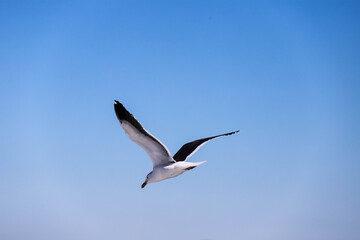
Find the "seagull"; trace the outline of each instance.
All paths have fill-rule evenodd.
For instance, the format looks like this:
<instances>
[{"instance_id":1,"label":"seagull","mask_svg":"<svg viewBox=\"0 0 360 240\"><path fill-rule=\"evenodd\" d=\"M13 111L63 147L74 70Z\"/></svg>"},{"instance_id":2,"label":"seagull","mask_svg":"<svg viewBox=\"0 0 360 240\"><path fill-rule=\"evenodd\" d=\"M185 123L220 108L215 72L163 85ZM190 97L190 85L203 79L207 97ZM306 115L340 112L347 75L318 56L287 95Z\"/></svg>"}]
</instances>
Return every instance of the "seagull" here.
<instances>
[{"instance_id":1,"label":"seagull","mask_svg":"<svg viewBox=\"0 0 360 240\"><path fill-rule=\"evenodd\" d=\"M127 136L147 152L153 163L153 170L146 176L146 180L141 186L142 189L149 183L159 182L166 179L175 177L206 162L207 161L197 162L184 162L191 156L202 146L209 141L218 137L231 135L239 132L239 130L210 137L200 139L184 144L173 157L171 155L166 146L159 140L147 131L137 120L131 113L129 113L121 103L115 100L114 105L115 112L118 119Z\"/></svg>"}]
</instances>

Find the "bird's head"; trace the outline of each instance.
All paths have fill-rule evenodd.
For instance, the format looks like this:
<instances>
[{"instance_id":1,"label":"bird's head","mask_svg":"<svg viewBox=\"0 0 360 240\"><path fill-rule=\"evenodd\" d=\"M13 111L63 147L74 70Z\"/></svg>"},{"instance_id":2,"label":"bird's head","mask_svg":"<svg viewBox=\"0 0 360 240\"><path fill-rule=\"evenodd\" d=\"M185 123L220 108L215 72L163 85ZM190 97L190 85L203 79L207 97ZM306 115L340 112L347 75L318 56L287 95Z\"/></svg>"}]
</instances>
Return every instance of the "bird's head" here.
<instances>
[{"instance_id":1,"label":"bird's head","mask_svg":"<svg viewBox=\"0 0 360 240\"><path fill-rule=\"evenodd\" d=\"M145 182L141 185L141 188L144 188L147 184L147 183L151 182L152 173L154 172L150 172L146 177L146 178Z\"/></svg>"}]
</instances>

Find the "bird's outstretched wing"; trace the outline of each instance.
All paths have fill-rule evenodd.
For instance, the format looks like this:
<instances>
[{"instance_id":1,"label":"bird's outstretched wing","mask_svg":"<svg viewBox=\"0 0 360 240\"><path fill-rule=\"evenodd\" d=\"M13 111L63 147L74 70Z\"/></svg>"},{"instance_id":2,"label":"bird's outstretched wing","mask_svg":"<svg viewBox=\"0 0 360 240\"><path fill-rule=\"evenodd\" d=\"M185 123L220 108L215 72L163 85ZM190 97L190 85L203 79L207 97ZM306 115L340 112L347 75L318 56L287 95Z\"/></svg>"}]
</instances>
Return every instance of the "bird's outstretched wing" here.
<instances>
[{"instance_id":1,"label":"bird's outstretched wing","mask_svg":"<svg viewBox=\"0 0 360 240\"><path fill-rule=\"evenodd\" d=\"M145 129L143 127L136 119L133 115L129 113L121 103L115 100L114 105L115 112L120 124L129 138L136 143L145 150L150 157L153 163L154 167L158 165L169 163L174 163L175 161L173 160L169 151L163 143L162 143Z\"/></svg>"},{"instance_id":2,"label":"bird's outstretched wing","mask_svg":"<svg viewBox=\"0 0 360 240\"><path fill-rule=\"evenodd\" d=\"M199 148L209 141L218 137L230 135L237 133L239 130L236 131L219 135L211 137L201 139L190 142L183 145L173 157L174 160L177 161L184 161L189 157L193 155Z\"/></svg>"}]
</instances>

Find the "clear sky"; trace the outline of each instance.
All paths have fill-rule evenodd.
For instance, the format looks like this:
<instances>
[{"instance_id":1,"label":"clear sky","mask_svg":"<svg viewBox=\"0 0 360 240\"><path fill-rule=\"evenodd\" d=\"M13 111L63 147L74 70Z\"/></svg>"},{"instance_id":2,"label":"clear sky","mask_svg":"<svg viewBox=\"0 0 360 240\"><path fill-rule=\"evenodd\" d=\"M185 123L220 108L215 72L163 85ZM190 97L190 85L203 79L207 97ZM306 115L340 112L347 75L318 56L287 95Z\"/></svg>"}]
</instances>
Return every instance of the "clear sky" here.
<instances>
[{"instance_id":1,"label":"clear sky","mask_svg":"<svg viewBox=\"0 0 360 240\"><path fill-rule=\"evenodd\" d=\"M360 235L360 5L355 1L69 1L0 1L0 240L113 240L117 239L152 240L265 240L357 240ZM144 189L139 188L153 165L146 153L127 138L116 119L113 108L114 98L123 103L149 131L166 144L173 154L187 141L240 129L238 134L211 141L191 157L190 161L208 161L203 165L176 178L149 185Z\"/></svg>"}]
</instances>

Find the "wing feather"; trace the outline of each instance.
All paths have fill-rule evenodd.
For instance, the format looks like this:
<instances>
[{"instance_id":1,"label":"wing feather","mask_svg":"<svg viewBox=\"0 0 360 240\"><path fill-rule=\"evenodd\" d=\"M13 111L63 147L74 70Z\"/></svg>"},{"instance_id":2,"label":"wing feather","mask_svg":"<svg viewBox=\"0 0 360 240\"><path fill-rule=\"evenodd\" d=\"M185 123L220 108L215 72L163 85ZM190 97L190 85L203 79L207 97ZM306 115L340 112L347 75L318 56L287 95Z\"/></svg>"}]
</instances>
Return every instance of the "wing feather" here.
<instances>
[{"instance_id":1,"label":"wing feather","mask_svg":"<svg viewBox=\"0 0 360 240\"><path fill-rule=\"evenodd\" d=\"M177 161L184 161L191 156L206 143L209 142L209 141L222 136L226 136L234 134L240 131L238 130L233 132L232 132L214 136L210 137L204 138L187 143L183 145L173 157L174 160Z\"/></svg>"},{"instance_id":2,"label":"wing feather","mask_svg":"<svg viewBox=\"0 0 360 240\"><path fill-rule=\"evenodd\" d=\"M150 157L152 161L154 166L169 163L174 163L175 161L173 160L169 151L163 143L152 135L145 129L143 127L132 114L129 113L121 103L115 100L114 107L116 115L122 127L129 138L136 143L147 152Z\"/></svg>"}]
</instances>

